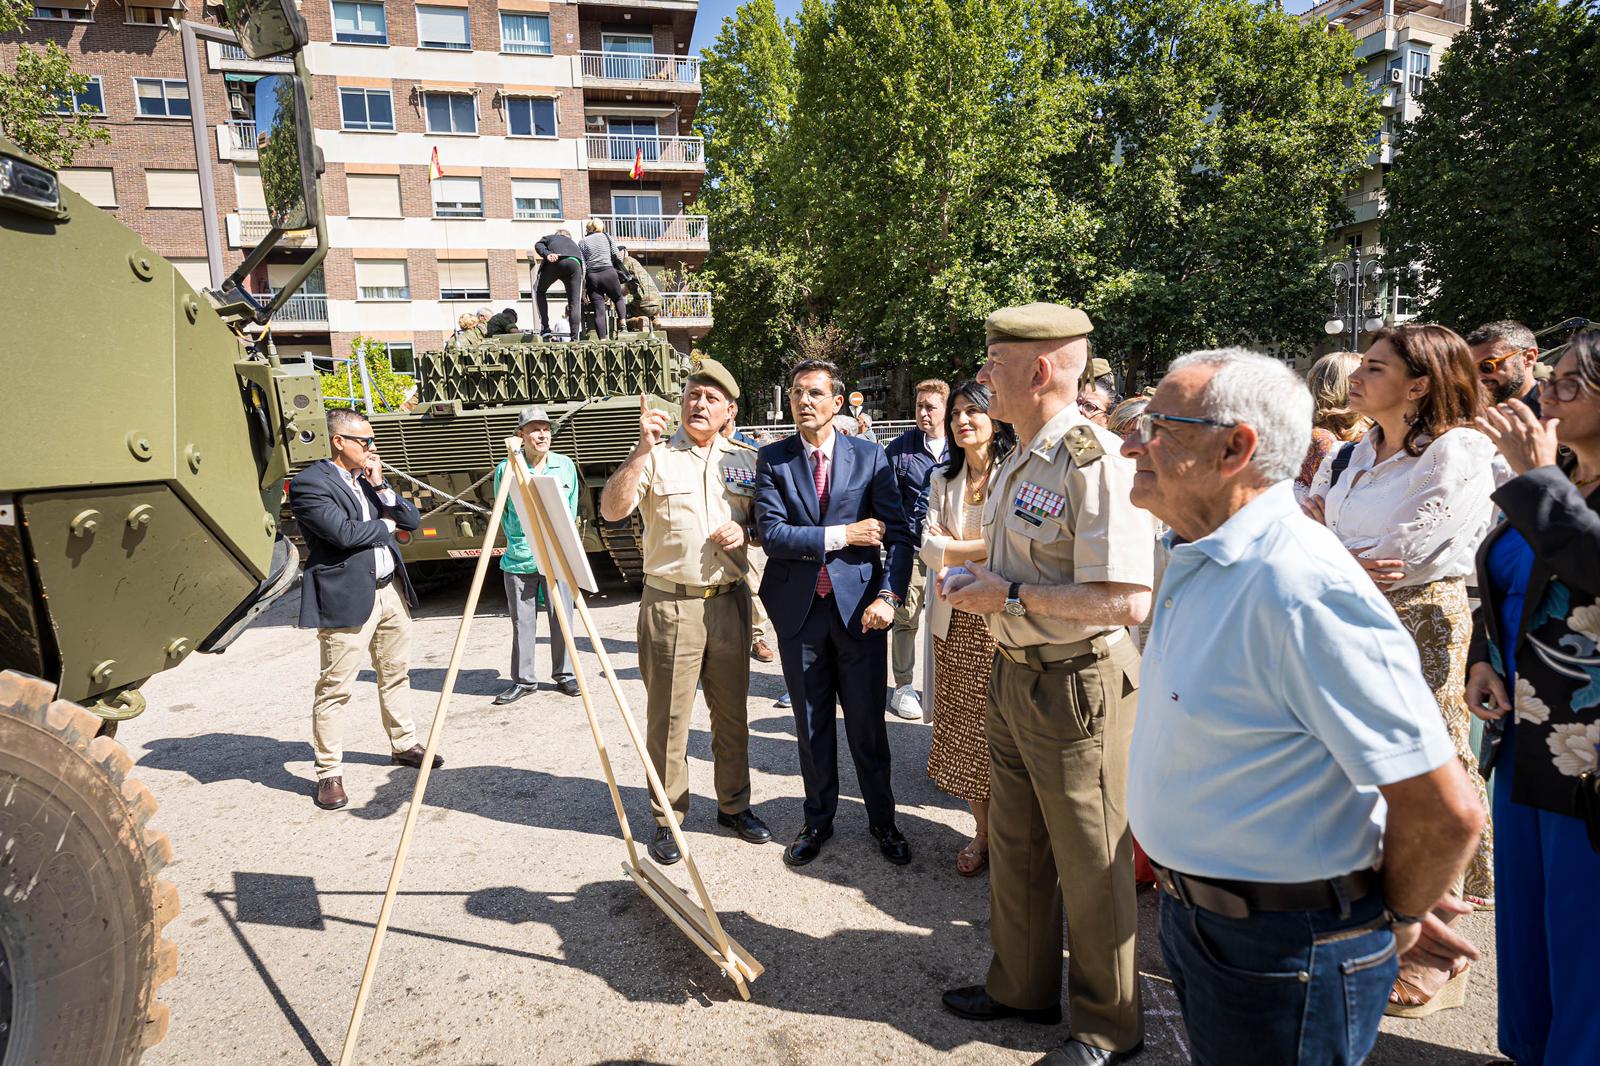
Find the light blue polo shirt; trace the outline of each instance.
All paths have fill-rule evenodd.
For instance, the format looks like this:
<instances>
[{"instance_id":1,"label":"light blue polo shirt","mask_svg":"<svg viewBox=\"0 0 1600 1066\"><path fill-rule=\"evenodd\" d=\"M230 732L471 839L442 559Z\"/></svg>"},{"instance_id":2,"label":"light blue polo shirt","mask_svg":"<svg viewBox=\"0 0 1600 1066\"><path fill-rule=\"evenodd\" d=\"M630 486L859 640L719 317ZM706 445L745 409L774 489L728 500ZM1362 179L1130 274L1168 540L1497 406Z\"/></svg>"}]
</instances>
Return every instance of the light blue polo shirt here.
<instances>
[{"instance_id":1,"label":"light blue polo shirt","mask_svg":"<svg viewBox=\"0 0 1600 1066\"><path fill-rule=\"evenodd\" d=\"M1258 496L1206 538L1174 546L1156 598L1153 627L1144 652L1138 713L1130 754L1128 808L1133 834L1155 862L1186 874L1261 882L1298 882L1329 878L1372 866L1379 859L1386 808L1377 787L1423 775L1456 758L1437 705L1424 680L1415 643L1375 585L1330 530L1301 513L1288 480Z\"/></svg>"}]
</instances>

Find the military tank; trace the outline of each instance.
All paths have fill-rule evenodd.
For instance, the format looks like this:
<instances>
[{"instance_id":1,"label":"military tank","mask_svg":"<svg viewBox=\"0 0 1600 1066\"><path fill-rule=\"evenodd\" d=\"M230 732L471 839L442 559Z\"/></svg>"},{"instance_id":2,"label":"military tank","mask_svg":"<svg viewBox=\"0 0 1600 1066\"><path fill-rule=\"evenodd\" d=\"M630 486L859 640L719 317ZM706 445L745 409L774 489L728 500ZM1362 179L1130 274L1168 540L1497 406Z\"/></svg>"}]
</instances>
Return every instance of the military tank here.
<instances>
[{"instance_id":1,"label":"military tank","mask_svg":"<svg viewBox=\"0 0 1600 1066\"><path fill-rule=\"evenodd\" d=\"M127 1066L165 1034L167 1013L156 991L177 969L177 949L160 934L179 908L175 890L159 876L173 853L166 836L151 825L157 802L129 773L133 762L115 739L117 725L144 711L143 683L197 653L219 653L297 576L299 560L275 523L285 476L294 465L327 453L327 439L317 378L248 345L242 327L266 322L326 252L304 63L305 26L291 0L227 0L238 43L252 58L292 55L296 70L258 82L261 173L274 229L242 267L213 291L197 292L130 230L59 183L53 169L0 139L0 261L12 265L0 290L1 358L10 402L0 424L0 922L0 1061L9 1066ZM305 268L265 307L244 292L242 280L287 231L316 229L319 243Z\"/></svg>"}]
</instances>

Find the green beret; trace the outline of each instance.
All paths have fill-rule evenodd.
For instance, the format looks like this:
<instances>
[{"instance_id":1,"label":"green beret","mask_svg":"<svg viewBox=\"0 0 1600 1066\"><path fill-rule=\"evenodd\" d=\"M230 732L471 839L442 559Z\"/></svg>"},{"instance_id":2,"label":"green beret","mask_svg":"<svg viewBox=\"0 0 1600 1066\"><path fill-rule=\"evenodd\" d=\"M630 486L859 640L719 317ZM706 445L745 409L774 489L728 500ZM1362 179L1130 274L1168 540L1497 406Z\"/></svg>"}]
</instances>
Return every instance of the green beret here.
<instances>
[{"instance_id":1,"label":"green beret","mask_svg":"<svg viewBox=\"0 0 1600 1066\"><path fill-rule=\"evenodd\" d=\"M690 372L689 380L712 384L724 391L731 400L739 400L740 390L732 374L718 360L705 358L694 364Z\"/></svg>"},{"instance_id":2,"label":"green beret","mask_svg":"<svg viewBox=\"0 0 1600 1066\"><path fill-rule=\"evenodd\" d=\"M997 343L1065 339L1087 335L1095 328L1086 313L1081 310L1057 304L1036 302L1024 305L1003 308L990 314L985 322L986 346Z\"/></svg>"}]
</instances>

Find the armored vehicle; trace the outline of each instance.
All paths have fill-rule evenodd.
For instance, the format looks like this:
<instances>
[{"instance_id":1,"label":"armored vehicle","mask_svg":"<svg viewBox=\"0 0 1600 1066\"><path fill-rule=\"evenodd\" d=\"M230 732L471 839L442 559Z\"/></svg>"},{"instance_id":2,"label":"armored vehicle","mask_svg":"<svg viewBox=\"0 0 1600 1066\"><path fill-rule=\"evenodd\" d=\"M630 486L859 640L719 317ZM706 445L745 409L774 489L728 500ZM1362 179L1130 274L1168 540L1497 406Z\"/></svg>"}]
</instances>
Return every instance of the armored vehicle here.
<instances>
[{"instance_id":1,"label":"armored vehicle","mask_svg":"<svg viewBox=\"0 0 1600 1066\"><path fill-rule=\"evenodd\" d=\"M291 55L295 71L258 81L259 150L272 231L238 270L214 289L198 293L129 229L61 185L54 170L0 139L0 261L8 265L0 292L0 359L8 401L0 426L0 1060L8 1066L126 1066L166 1032L166 1011L155 991L177 968L177 951L160 933L179 908L176 892L158 877L172 849L150 822L157 803L129 774L132 762L114 738L117 725L144 710L143 682L198 652L221 652L254 616L294 582L298 559L276 526L283 478L294 465L328 453L317 377L282 365L244 342L243 325L265 323L321 260L327 245L318 196L318 158L311 144L309 78L299 57L308 35L292 0L227 0L234 33L184 24L191 57L196 32L240 45L251 58ZM288 230L316 229L318 248L272 303L259 305L240 284Z\"/></svg>"}]
</instances>

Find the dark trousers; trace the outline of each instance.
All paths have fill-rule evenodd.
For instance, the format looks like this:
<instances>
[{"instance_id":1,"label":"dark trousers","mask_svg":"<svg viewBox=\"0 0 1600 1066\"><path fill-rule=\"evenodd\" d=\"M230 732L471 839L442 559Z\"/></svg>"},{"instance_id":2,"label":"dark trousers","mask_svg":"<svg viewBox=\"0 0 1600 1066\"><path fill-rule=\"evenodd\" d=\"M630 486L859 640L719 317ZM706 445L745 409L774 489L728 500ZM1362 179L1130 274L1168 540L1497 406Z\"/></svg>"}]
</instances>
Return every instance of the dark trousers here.
<instances>
[{"instance_id":1,"label":"dark trousers","mask_svg":"<svg viewBox=\"0 0 1600 1066\"><path fill-rule=\"evenodd\" d=\"M842 708L848 742L871 828L894 828L894 800L890 782L890 753L883 710L887 652L885 630L869 631L863 639L848 634L831 597L814 597L807 617L797 635L778 641L785 680L793 701L802 777L806 794L804 809L806 826L817 830L832 824L838 804L836 708Z\"/></svg>"},{"instance_id":2,"label":"dark trousers","mask_svg":"<svg viewBox=\"0 0 1600 1066\"><path fill-rule=\"evenodd\" d=\"M586 283L594 309L597 333L600 339L607 339L609 335L609 323L605 300L609 299L616 310L619 328L625 328L627 315L627 300L619 277L613 268L607 267L601 270L590 270L587 275Z\"/></svg>"},{"instance_id":3,"label":"dark trousers","mask_svg":"<svg viewBox=\"0 0 1600 1066\"><path fill-rule=\"evenodd\" d=\"M583 265L575 260L563 258L554 263L544 262L540 264L535 298L540 320L541 333L547 336L551 334L547 295L547 291L559 281L564 285L567 297L570 340L577 341L581 335L584 274Z\"/></svg>"},{"instance_id":4,"label":"dark trousers","mask_svg":"<svg viewBox=\"0 0 1600 1066\"><path fill-rule=\"evenodd\" d=\"M1382 898L1376 893L1353 905L1347 918L1334 909L1304 912L1256 913L1238 920L1182 903L1163 893L1160 901L1162 949L1179 999L1191 1046L1192 1061L1199 1066L1357 1066L1372 1049L1398 969L1394 938L1384 919Z\"/></svg>"}]
</instances>

